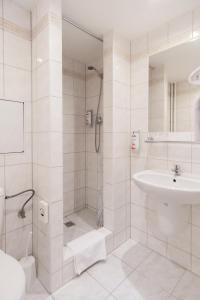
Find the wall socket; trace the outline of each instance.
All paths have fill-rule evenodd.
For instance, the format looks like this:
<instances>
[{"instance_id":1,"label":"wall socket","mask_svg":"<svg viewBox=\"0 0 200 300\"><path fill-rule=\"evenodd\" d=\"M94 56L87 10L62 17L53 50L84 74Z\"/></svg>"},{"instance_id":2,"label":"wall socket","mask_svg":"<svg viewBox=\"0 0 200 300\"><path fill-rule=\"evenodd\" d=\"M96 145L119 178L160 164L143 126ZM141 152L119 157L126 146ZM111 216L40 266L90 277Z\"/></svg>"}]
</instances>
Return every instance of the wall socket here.
<instances>
[{"instance_id":1,"label":"wall socket","mask_svg":"<svg viewBox=\"0 0 200 300\"><path fill-rule=\"evenodd\" d=\"M49 220L49 207L48 203L42 200L39 203L39 219L42 223L47 224Z\"/></svg>"}]
</instances>

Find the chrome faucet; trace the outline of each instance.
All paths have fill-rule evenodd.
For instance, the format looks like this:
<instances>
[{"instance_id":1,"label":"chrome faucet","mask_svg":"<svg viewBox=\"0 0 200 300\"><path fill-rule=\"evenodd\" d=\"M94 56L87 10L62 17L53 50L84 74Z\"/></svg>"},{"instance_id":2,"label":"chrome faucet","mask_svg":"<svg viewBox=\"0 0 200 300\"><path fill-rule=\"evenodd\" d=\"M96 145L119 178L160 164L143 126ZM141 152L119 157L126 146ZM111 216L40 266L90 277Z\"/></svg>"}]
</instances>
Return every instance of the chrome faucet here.
<instances>
[{"instance_id":1,"label":"chrome faucet","mask_svg":"<svg viewBox=\"0 0 200 300\"><path fill-rule=\"evenodd\" d=\"M176 164L175 164L174 168L171 170L174 174L174 176L180 176L181 174L181 169L180 165Z\"/></svg>"}]
</instances>

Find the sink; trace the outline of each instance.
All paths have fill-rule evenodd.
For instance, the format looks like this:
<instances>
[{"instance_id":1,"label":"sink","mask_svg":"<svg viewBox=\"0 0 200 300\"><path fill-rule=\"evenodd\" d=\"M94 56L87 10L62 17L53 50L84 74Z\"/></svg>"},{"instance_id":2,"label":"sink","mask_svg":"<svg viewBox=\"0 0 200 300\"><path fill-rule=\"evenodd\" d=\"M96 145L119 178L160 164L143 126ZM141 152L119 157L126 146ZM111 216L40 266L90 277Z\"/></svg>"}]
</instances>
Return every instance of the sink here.
<instances>
[{"instance_id":1,"label":"sink","mask_svg":"<svg viewBox=\"0 0 200 300\"><path fill-rule=\"evenodd\" d=\"M144 192L148 194L153 196L156 200L170 204L177 204L181 205L188 204L200 204L200 178L187 176L177 176L175 177L171 174L164 172L154 171L150 170L146 170L141 172L137 173L132 177L138 187Z\"/></svg>"},{"instance_id":2,"label":"sink","mask_svg":"<svg viewBox=\"0 0 200 300\"><path fill-rule=\"evenodd\" d=\"M137 186L145 193L147 194L148 198L155 203L155 209L157 212L156 216L157 226L164 235L169 236L173 236L183 232L187 228L190 221L190 205L200 204L200 178L196 177L188 176L174 176L166 172L147 170L140 172L136 173L132 178Z\"/></svg>"}]
</instances>

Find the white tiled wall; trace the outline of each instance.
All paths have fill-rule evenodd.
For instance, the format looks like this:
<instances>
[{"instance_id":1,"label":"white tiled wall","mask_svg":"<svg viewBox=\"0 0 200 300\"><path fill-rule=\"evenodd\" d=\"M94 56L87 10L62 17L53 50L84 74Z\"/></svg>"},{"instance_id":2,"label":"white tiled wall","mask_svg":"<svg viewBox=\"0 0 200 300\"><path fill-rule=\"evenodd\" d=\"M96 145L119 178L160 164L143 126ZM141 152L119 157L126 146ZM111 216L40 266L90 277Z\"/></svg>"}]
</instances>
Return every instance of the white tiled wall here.
<instances>
[{"instance_id":1,"label":"white tiled wall","mask_svg":"<svg viewBox=\"0 0 200 300\"><path fill-rule=\"evenodd\" d=\"M147 134L148 128L148 81L149 55L159 51L181 43L190 41L193 35L196 35L200 27L200 8L179 17L167 24L152 32L148 33L132 42L131 69L132 69L131 78L131 87L132 91L131 100L131 127L132 129L141 131L141 151L137 154L132 153L131 158L131 174L144 169L166 169L170 170L175 163L180 164L183 171L184 172L200 175L200 148L198 145L158 144L153 144L148 146L144 143L144 139ZM200 211L199 206L194 206L188 208L191 217L186 231L178 235L172 239L167 238L161 233L156 225L156 212L152 201L145 196L135 185L132 180L131 185L131 238L138 239L153 249L200 275L200 249L199 245L200 235L200 224L198 220L200 217ZM140 86L143 87L141 92Z\"/></svg>"},{"instance_id":2,"label":"white tiled wall","mask_svg":"<svg viewBox=\"0 0 200 300\"><path fill-rule=\"evenodd\" d=\"M79 62L63 55L63 138L64 172L63 176L64 184L64 216L68 215L85 207L86 203L86 172L85 174L86 166L86 138L85 134L86 130L85 125L85 116L86 96L85 91L86 83L85 64Z\"/></svg>"},{"instance_id":3,"label":"white tiled wall","mask_svg":"<svg viewBox=\"0 0 200 300\"><path fill-rule=\"evenodd\" d=\"M96 210L102 185L102 152L103 136L102 125L101 128L101 146L99 155L95 151L95 123L96 113L100 90L100 80L96 73L92 71L88 71L86 65L75 60L64 56L63 61L63 118L64 134L63 138L64 156L64 216L86 207ZM85 121L85 112L88 110L93 110L93 127L86 126ZM88 64L95 66L98 70L102 71L102 60L99 59ZM103 91L102 89L100 112L102 114Z\"/></svg>"},{"instance_id":4,"label":"white tiled wall","mask_svg":"<svg viewBox=\"0 0 200 300\"><path fill-rule=\"evenodd\" d=\"M100 91L100 79L97 75L96 72L87 70L87 66L92 65L98 70L103 73L103 63L101 59L95 61L91 61L86 67L86 111L91 110L93 111L93 127L86 126L86 206L96 211L98 206L98 202L102 201L102 191L103 163L102 159L103 139L103 127L101 124L101 132L100 134L101 138L100 145L100 149L99 153L95 153L95 121ZM103 113L102 109L103 105L103 86L101 92L100 106L99 113L103 118ZM98 142L98 135L97 140Z\"/></svg>"},{"instance_id":5,"label":"white tiled wall","mask_svg":"<svg viewBox=\"0 0 200 300\"><path fill-rule=\"evenodd\" d=\"M30 12L18 6L14 1L8 0L1 0L0 3L0 97L4 99L24 102L24 117L25 121L24 134L25 139L24 148L24 153L0 155L0 185L4 188L7 195L13 194L32 187L32 150L31 127L31 33ZM4 232L0 236L0 247L18 259L25 255L25 250L29 232L32 232L32 202L27 207L26 218L23 220L18 217L18 211L27 198L27 194L16 198L6 200L5 211ZM30 254L32 251L32 246L30 245Z\"/></svg>"},{"instance_id":6,"label":"white tiled wall","mask_svg":"<svg viewBox=\"0 0 200 300\"><path fill-rule=\"evenodd\" d=\"M112 32L104 36L104 103L103 107L104 115L104 132L103 155L103 190L104 212L104 226L114 232L114 248L127 239L130 233L130 146L129 142L130 128L130 41Z\"/></svg>"}]
</instances>

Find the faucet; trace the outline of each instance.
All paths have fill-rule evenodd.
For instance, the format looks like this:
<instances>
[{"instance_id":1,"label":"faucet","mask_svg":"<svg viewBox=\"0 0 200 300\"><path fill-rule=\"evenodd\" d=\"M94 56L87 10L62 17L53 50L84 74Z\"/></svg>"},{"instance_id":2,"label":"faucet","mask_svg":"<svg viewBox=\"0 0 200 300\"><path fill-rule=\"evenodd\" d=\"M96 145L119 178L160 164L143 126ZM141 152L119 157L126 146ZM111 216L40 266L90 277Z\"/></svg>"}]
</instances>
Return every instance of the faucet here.
<instances>
[{"instance_id":1,"label":"faucet","mask_svg":"<svg viewBox=\"0 0 200 300\"><path fill-rule=\"evenodd\" d=\"M174 176L180 176L181 174L181 169L180 165L176 164L175 164L174 168L170 170L174 173Z\"/></svg>"}]
</instances>

